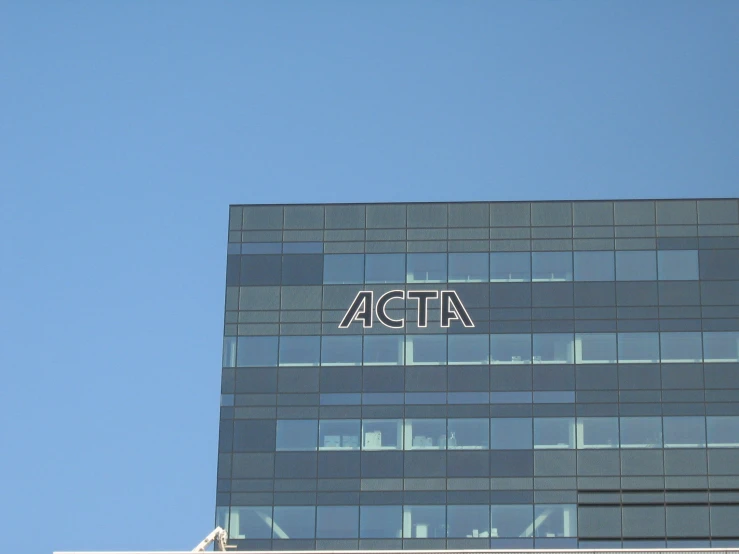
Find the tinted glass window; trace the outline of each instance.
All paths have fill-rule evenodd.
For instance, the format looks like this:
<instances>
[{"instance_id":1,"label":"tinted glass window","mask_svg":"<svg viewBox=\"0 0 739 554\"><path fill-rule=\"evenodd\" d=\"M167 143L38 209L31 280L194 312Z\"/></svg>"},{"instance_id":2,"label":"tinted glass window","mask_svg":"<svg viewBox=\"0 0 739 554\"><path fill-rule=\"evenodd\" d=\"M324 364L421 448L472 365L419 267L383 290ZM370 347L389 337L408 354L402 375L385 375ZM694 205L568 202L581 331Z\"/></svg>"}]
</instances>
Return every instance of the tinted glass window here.
<instances>
[{"instance_id":1,"label":"tinted glass window","mask_svg":"<svg viewBox=\"0 0 739 554\"><path fill-rule=\"evenodd\" d=\"M575 281L610 281L614 280L614 251L589 251L587 252L574 252Z\"/></svg>"},{"instance_id":2,"label":"tinted glass window","mask_svg":"<svg viewBox=\"0 0 739 554\"><path fill-rule=\"evenodd\" d=\"M451 505L447 507L447 521L448 537L453 538L462 538L469 537L473 538L490 536L490 510L488 505Z\"/></svg>"},{"instance_id":3,"label":"tinted glass window","mask_svg":"<svg viewBox=\"0 0 739 554\"><path fill-rule=\"evenodd\" d=\"M272 506L255 506L243 507L231 506L230 520L228 530L229 538L234 539L242 539L246 538L255 539L270 539L272 535Z\"/></svg>"},{"instance_id":4,"label":"tinted glass window","mask_svg":"<svg viewBox=\"0 0 739 554\"><path fill-rule=\"evenodd\" d=\"M323 281L323 255L289 255L283 256L282 269L282 283L286 285L302 285L321 284Z\"/></svg>"},{"instance_id":5,"label":"tinted glass window","mask_svg":"<svg viewBox=\"0 0 739 554\"><path fill-rule=\"evenodd\" d=\"M359 533L359 506L319 506L317 509L317 522L316 537L320 539L329 539L356 538Z\"/></svg>"},{"instance_id":6,"label":"tinted glass window","mask_svg":"<svg viewBox=\"0 0 739 554\"><path fill-rule=\"evenodd\" d=\"M543 363L572 364L574 358L573 335L561 333L552 333L548 334L533 334L533 363Z\"/></svg>"},{"instance_id":7,"label":"tinted glass window","mask_svg":"<svg viewBox=\"0 0 739 554\"><path fill-rule=\"evenodd\" d=\"M489 363L489 339L488 335L448 335L448 364L485 364Z\"/></svg>"},{"instance_id":8,"label":"tinted glass window","mask_svg":"<svg viewBox=\"0 0 739 554\"><path fill-rule=\"evenodd\" d=\"M615 363L617 358L616 333L598 333L586 334L580 333L575 335L575 355L576 363L581 364L606 363Z\"/></svg>"},{"instance_id":9,"label":"tinted glass window","mask_svg":"<svg viewBox=\"0 0 739 554\"><path fill-rule=\"evenodd\" d=\"M279 285L281 280L281 274L282 258L278 255L247 255L241 257L240 285Z\"/></svg>"},{"instance_id":10,"label":"tinted glass window","mask_svg":"<svg viewBox=\"0 0 739 554\"><path fill-rule=\"evenodd\" d=\"M287 254L322 253L323 251L323 242L287 242L283 244L283 253Z\"/></svg>"},{"instance_id":11,"label":"tinted glass window","mask_svg":"<svg viewBox=\"0 0 739 554\"><path fill-rule=\"evenodd\" d=\"M367 254L365 260L365 283L401 283L405 282L405 254Z\"/></svg>"},{"instance_id":12,"label":"tinted glass window","mask_svg":"<svg viewBox=\"0 0 739 554\"><path fill-rule=\"evenodd\" d=\"M532 271L533 281L572 281L573 276L572 271L572 252L534 252L532 255Z\"/></svg>"},{"instance_id":13,"label":"tinted glass window","mask_svg":"<svg viewBox=\"0 0 739 554\"><path fill-rule=\"evenodd\" d=\"M484 282L488 281L488 253L450 253L448 258L449 270L448 282Z\"/></svg>"},{"instance_id":14,"label":"tinted glass window","mask_svg":"<svg viewBox=\"0 0 739 554\"><path fill-rule=\"evenodd\" d=\"M362 419L362 450L395 450L401 448L403 432L403 420L399 419L373 420L369 419Z\"/></svg>"},{"instance_id":15,"label":"tinted glass window","mask_svg":"<svg viewBox=\"0 0 739 554\"><path fill-rule=\"evenodd\" d=\"M406 419L404 432L405 434L405 449L410 450L421 449L419 450L438 449L446 449L446 420L442 419Z\"/></svg>"},{"instance_id":16,"label":"tinted glass window","mask_svg":"<svg viewBox=\"0 0 739 554\"><path fill-rule=\"evenodd\" d=\"M617 417L588 417L577 419L577 447L581 449L594 448L600 449L605 448L618 448L619 444L619 423Z\"/></svg>"},{"instance_id":17,"label":"tinted glass window","mask_svg":"<svg viewBox=\"0 0 739 554\"><path fill-rule=\"evenodd\" d=\"M657 276L656 251L618 251L616 254L616 280L633 281L656 280Z\"/></svg>"},{"instance_id":18,"label":"tinted glass window","mask_svg":"<svg viewBox=\"0 0 739 554\"><path fill-rule=\"evenodd\" d=\"M577 518L575 505L555 505L537 504L535 507L534 519L535 525L535 537L577 537Z\"/></svg>"},{"instance_id":19,"label":"tinted glass window","mask_svg":"<svg viewBox=\"0 0 739 554\"><path fill-rule=\"evenodd\" d=\"M238 337L237 360L237 366L242 367L277 366L278 342L278 337L260 336L253 337Z\"/></svg>"},{"instance_id":20,"label":"tinted glass window","mask_svg":"<svg viewBox=\"0 0 739 554\"><path fill-rule=\"evenodd\" d=\"M324 255L324 284L359 284L364 282L364 254L336 254L334 255Z\"/></svg>"},{"instance_id":21,"label":"tinted glass window","mask_svg":"<svg viewBox=\"0 0 739 554\"><path fill-rule=\"evenodd\" d=\"M491 449L507 450L522 449L531 449L533 444L532 437L532 418L493 418L491 421L491 438L490 445Z\"/></svg>"},{"instance_id":22,"label":"tinted glass window","mask_svg":"<svg viewBox=\"0 0 739 554\"><path fill-rule=\"evenodd\" d=\"M358 450L360 443L360 420L321 420L319 426L319 450Z\"/></svg>"},{"instance_id":23,"label":"tinted glass window","mask_svg":"<svg viewBox=\"0 0 739 554\"><path fill-rule=\"evenodd\" d=\"M447 278L447 255L438 253L436 254L417 254L408 254L407 259L407 283L430 282L445 282Z\"/></svg>"},{"instance_id":24,"label":"tinted glass window","mask_svg":"<svg viewBox=\"0 0 739 554\"><path fill-rule=\"evenodd\" d=\"M321 365L361 365L362 359L362 336L323 336L321 340Z\"/></svg>"},{"instance_id":25,"label":"tinted glass window","mask_svg":"<svg viewBox=\"0 0 739 554\"><path fill-rule=\"evenodd\" d=\"M704 358L706 362L735 362L739 361L739 332L709 332L703 333L703 340Z\"/></svg>"},{"instance_id":26,"label":"tinted glass window","mask_svg":"<svg viewBox=\"0 0 739 554\"><path fill-rule=\"evenodd\" d=\"M528 537L533 536L533 506L529 505L493 505L491 508L491 537Z\"/></svg>"},{"instance_id":27,"label":"tinted glass window","mask_svg":"<svg viewBox=\"0 0 739 554\"><path fill-rule=\"evenodd\" d=\"M739 447L739 416L708 416L706 420L707 425L708 447L728 447L735 448Z\"/></svg>"},{"instance_id":28,"label":"tinted glass window","mask_svg":"<svg viewBox=\"0 0 739 554\"><path fill-rule=\"evenodd\" d=\"M491 337L491 362L494 364L514 364L531 363L531 334L493 334Z\"/></svg>"},{"instance_id":29,"label":"tinted glass window","mask_svg":"<svg viewBox=\"0 0 739 554\"><path fill-rule=\"evenodd\" d=\"M402 506L370 506L364 505L360 507L360 538L401 538Z\"/></svg>"},{"instance_id":30,"label":"tinted glass window","mask_svg":"<svg viewBox=\"0 0 739 554\"><path fill-rule=\"evenodd\" d=\"M658 278L661 280L698 280L699 273L698 254L696 250L666 250L662 251L658 251Z\"/></svg>"},{"instance_id":31,"label":"tinted glass window","mask_svg":"<svg viewBox=\"0 0 739 554\"><path fill-rule=\"evenodd\" d=\"M406 364L411 365L415 364L432 365L440 365L446 363L446 335L408 335L405 337L406 343Z\"/></svg>"},{"instance_id":32,"label":"tinted glass window","mask_svg":"<svg viewBox=\"0 0 739 554\"><path fill-rule=\"evenodd\" d=\"M504 253L490 253L490 271L491 281L498 282L526 282L531 280L531 255L527 252L508 252Z\"/></svg>"},{"instance_id":33,"label":"tinted glass window","mask_svg":"<svg viewBox=\"0 0 739 554\"><path fill-rule=\"evenodd\" d=\"M655 363L659 361L659 337L658 333L618 333L618 358L620 363Z\"/></svg>"},{"instance_id":34,"label":"tinted glass window","mask_svg":"<svg viewBox=\"0 0 739 554\"><path fill-rule=\"evenodd\" d=\"M705 447L706 443L706 438L705 417L663 417L663 424L664 445L666 448Z\"/></svg>"},{"instance_id":35,"label":"tinted glass window","mask_svg":"<svg viewBox=\"0 0 739 554\"><path fill-rule=\"evenodd\" d=\"M403 538L446 538L446 510L444 505L434 505L432 506L403 506Z\"/></svg>"},{"instance_id":36,"label":"tinted glass window","mask_svg":"<svg viewBox=\"0 0 739 554\"><path fill-rule=\"evenodd\" d=\"M575 448L575 418L534 418L534 449L570 449Z\"/></svg>"},{"instance_id":37,"label":"tinted glass window","mask_svg":"<svg viewBox=\"0 0 739 554\"><path fill-rule=\"evenodd\" d=\"M697 332L689 332L687 333L660 333L661 351L661 358L662 362L672 362L676 363L681 362L685 363L702 361L702 346L701 333Z\"/></svg>"},{"instance_id":38,"label":"tinted glass window","mask_svg":"<svg viewBox=\"0 0 739 554\"><path fill-rule=\"evenodd\" d=\"M622 417L620 420L620 436L621 448L662 448L662 433L661 418L657 417Z\"/></svg>"},{"instance_id":39,"label":"tinted glass window","mask_svg":"<svg viewBox=\"0 0 739 554\"><path fill-rule=\"evenodd\" d=\"M279 357L279 364L282 366L306 366L319 365L320 359L320 336L280 336Z\"/></svg>"},{"instance_id":40,"label":"tinted glass window","mask_svg":"<svg viewBox=\"0 0 739 554\"><path fill-rule=\"evenodd\" d=\"M295 451L316 450L317 444L318 421L314 420L277 420L277 450L290 450Z\"/></svg>"},{"instance_id":41,"label":"tinted glass window","mask_svg":"<svg viewBox=\"0 0 739 554\"><path fill-rule=\"evenodd\" d=\"M315 507L311 506L277 506L274 508L273 531L273 539L298 539L313 538L315 530Z\"/></svg>"},{"instance_id":42,"label":"tinted glass window","mask_svg":"<svg viewBox=\"0 0 739 554\"><path fill-rule=\"evenodd\" d=\"M365 365L403 365L403 337L395 335L382 336L381 334L374 336L364 336L364 348L363 359Z\"/></svg>"},{"instance_id":43,"label":"tinted glass window","mask_svg":"<svg viewBox=\"0 0 739 554\"><path fill-rule=\"evenodd\" d=\"M480 418L478 419L448 419L447 445L448 449L487 449L489 444L489 418Z\"/></svg>"}]
</instances>

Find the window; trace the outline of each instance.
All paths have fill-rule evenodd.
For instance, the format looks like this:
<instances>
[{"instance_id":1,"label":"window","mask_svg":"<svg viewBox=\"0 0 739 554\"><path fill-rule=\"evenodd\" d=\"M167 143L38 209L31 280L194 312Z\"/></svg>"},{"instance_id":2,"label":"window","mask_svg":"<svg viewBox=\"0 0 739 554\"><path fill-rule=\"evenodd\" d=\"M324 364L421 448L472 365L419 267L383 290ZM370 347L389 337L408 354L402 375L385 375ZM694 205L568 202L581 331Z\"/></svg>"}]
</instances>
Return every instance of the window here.
<instances>
[{"instance_id":1,"label":"window","mask_svg":"<svg viewBox=\"0 0 739 554\"><path fill-rule=\"evenodd\" d=\"M481 335L453 334L448 336L448 362L450 365L455 364L489 364L489 339L488 335Z\"/></svg>"},{"instance_id":2,"label":"window","mask_svg":"<svg viewBox=\"0 0 739 554\"><path fill-rule=\"evenodd\" d=\"M449 505L447 508L447 536L450 538L486 538L490 536L490 508L486 505Z\"/></svg>"},{"instance_id":3,"label":"window","mask_svg":"<svg viewBox=\"0 0 739 554\"><path fill-rule=\"evenodd\" d=\"M224 337L223 347L222 362L222 367L236 367L236 348L237 342L236 337Z\"/></svg>"},{"instance_id":4,"label":"window","mask_svg":"<svg viewBox=\"0 0 739 554\"><path fill-rule=\"evenodd\" d=\"M357 538L359 531L359 506L318 506L317 511L317 523L316 538L321 539L342 539Z\"/></svg>"},{"instance_id":5,"label":"window","mask_svg":"<svg viewBox=\"0 0 739 554\"><path fill-rule=\"evenodd\" d=\"M535 506L534 518L535 526L535 537L577 537L577 522L576 509L575 505L552 505L540 504Z\"/></svg>"},{"instance_id":6,"label":"window","mask_svg":"<svg viewBox=\"0 0 739 554\"><path fill-rule=\"evenodd\" d=\"M362 361L362 336L323 336L322 339L321 365L327 366L336 365L361 365Z\"/></svg>"},{"instance_id":7,"label":"window","mask_svg":"<svg viewBox=\"0 0 739 554\"><path fill-rule=\"evenodd\" d=\"M491 506L491 537L529 537L533 536L533 506L529 505L513 505L495 505Z\"/></svg>"},{"instance_id":8,"label":"window","mask_svg":"<svg viewBox=\"0 0 739 554\"><path fill-rule=\"evenodd\" d=\"M438 450L446 448L447 437L446 436L446 420L442 419L406 419L404 432L405 438L405 450L430 449Z\"/></svg>"},{"instance_id":9,"label":"window","mask_svg":"<svg viewBox=\"0 0 739 554\"><path fill-rule=\"evenodd\" d=\"M660 417L622 417L620 420L620 440L622 448L662 448L662 422Z\"/></svg>"},{"instance_id":10,"label":"window","mask_svg":"<svg viewBox=\"0 0 739 554\"><path fill-rule=\"evenodd\" d=\"M282 285L318 285L323 283L323 254L301 254L299 255L289 255L283 256L282 269Z\"/></svg>"},{"instance_id":11,"label":"window","mask_svg":"<svg viewBox=\"0 0 739 554\"><path fill-rule=\"evenodd\" d=\"M487 253L450 253L448 257L449 271L448 282L488 282L488 269L489 265Z\"/></svg>"},{"instance_id":12,"label":"window","mask_svg":"<svg viewBox=\"0 0 739 554\"><path fill-rule=\"evenodd\" d=\"M360 431L360 420L321 420L319 426L319 450L358 450L360 443L359 439Z\"/></svg>"},{"instance_id":13,"label":"window","mask_svg":"<svg viewBox=\"0 0 739 554\"><path fill-rule=\"evenodd\" d=\"M698 280L699 276L699 271L698 254L696 250L663 250L658 252L658 276L659 280Z\"/></svg>"},{"instance_id":14,"label":"window","mask_svg":"<svg viewBox=\"0 0 739 554\"><path fill-rule=\"evenodd\" d=\"M534 418L534 449L575 449L575 418Z\"/></svg>"},{"instance_id":15,"label":"window","mask_svg":"<svg viewBox=\"0 0 739 554\"><path fill-rule=\"evenodd\" d=\"M407 254L407 283L432 282L445 282L447 279L447 255L439 253L421 253L417 254Z\"/></svg>"},{"instance_id":16,"label":"window","mask_svg":"<svg viewBox=\"0 0 739 554\"><path fill-rule=\"evenodd\" d=\"M401 283L405 282L405 254L367 254L365 258L365 283Z\"/></svg>"},{"instance_id":17,"label":"window","mask_svg":"<svg viewBox=\"0 0 739 554\"><path fill-rule=\"evenodd\" d=\"M588 251L586 252L574 252L575 281L614 281L614 251Z\"/></svg>"},{"instance_id":18,"label":"window","mask_svg":"<svg viewBox=\"0 0 739 554\"><path fill-rule=\"evenodd\" d=\"M238 337L237 360L237 367L243 367L277 366L278 344L278 338L270 336L250 336L248 337Z\"/></svg>"},{"instance_id":19,"label":"window","mask_svg":"<svg viewBox=\"0 0 739 554\"><path fill-rule=\"evenodd\" d=\"M684 363L697 362L702 362L702 344L701 333L697 332L674 333L669 332L667 333L660 333L661 353L661 359L663 363L667 362L676 363L680 362Z\"/></svg>"},{"instance_id":20,"label":"window","mask_svg":"<svg viewBox=\"0 0 739 554\"><path fill-rule=\"evenodd\" d=\"M406 350L406 363L409 365L441 365L446 363L446 335L407 335L405 344Z\"/></svg>"},{"instance_id":21,"label":"window","mask_svg":"<svg viewBox=\"0 0 739 554\"><path fill-rule=\"evenodd\" d=\"M369 335L364 337L364 346L363 359L365 365L403 365L403 337L398 335Z\"/></svg>"},{"instance_id":22,"label":"window","mask_svg":"<svg viewBox=\"0 0 739 554\"><path fill-rule=\"evenodd\" d=\"M703 335L703 345L705 362L739 362L739 332L705 332Z\"/></svg>"},{"instance_id":23,"label":"window","mask_svg":"<svg viewBox=\"0 0 739 554\"><path fill-rule=\"evenodd\" d=\"M362 450L397 450L401 449L402 435L403 432L401 419L388 419L384 420L362 420Z\"/></svg>"},{"instance_id":24,"label":"window","mask_svg":"<svg viewBox=\"0 0 739 554\"><path fill-rule=\"evenodd\" d=\"M621 363L658 363L660 358L659 353L659 337L658 333L618 333L618 361Z\"/></svg>"},{"instance_id":25,"label":"window","mask_svg":"<svg viewBox=\"0 0 739 554\"><path fill-rule=\"evenodd\" d=\"M678 416L674 417L663 417L664 448L706 447L706 422L704 417L700 416Z\"/></svg>"},{"instance_id":26,"label":"window","mask_svg":"<svg viewBox=\"0 0 739 554\"><path fill-rule=\"evenodd\" d=\"M283 245L283 253L288 254L300 254L319 253L323 253L323 242L285 242Z\"/></svg>"},{"instance_id":27,"label":"window","mask_svg":"<svg viewBox=\"0 0 739 554\"><path fill-rule=\"evenodd\" d=\"M320 359L320 336L280 336L279 361L280 366L314 366L319 365Z\"/></svg>"},{"instance_id":28,"label":"window","mask_svg":"<svg viewBox=\"0 0 739 554\"><path fill-rule=\"evenodd\" d=\"M510 450L531 449L533 444L532 437L532 418L493 418L491 421L491 449L500 450Z\"/></svg>"},{"instance_id":29,"label":"window","mask_svg":"<svg viewBox=\"0 0 739 554\"><path fill-rule=\"evenodd\" d=\"M315 531L315 507L311 506L274 506L273 533L273 539L300 539L313 538Z\"/></svg>"},{"instance_id":30,"label":"window","mask_svg":"<svg viewBox=\"0 0 739 554\"><path fill-rule=\"evenodd\" d=\"M434 505L432 506L403 506L403 538L446 538L446 517L444 505Z\"/></svg>"},{"instance_id":31,"label":"window","mask_svg":"<svg viewBox=\"0 0 739 554\"><path fill-rule=\"evenodd\" d=\"M324 284L360 284L364 282L364 254L334 254L334 255L324 255Z\"/></svg>"},{"instance_id":32,"label":"window","mask_svg":"<svg viewBox=\"0 0 739 554\"><path fill-rule=\"evenodd\" d=\"M496 282L526 282L531 281L531 255L527 252L506 252L502 253L490 253L490 271L491 281Z\"/></svg>"},{"instance_id":33,"label":"window","mask_svg":"<svg viewBox=\"0 0 739 554\"><path fill-rule=\"evenodd\" d=\"M489 419L485 418L471 419L448 419L447 445L448 449L471 449L475 450L488 449L489 443Z\"/></svg>"},{"instance_id":34,"label":"window","mask_svg":"<svg viewBox=\"0 0 739 554\"><path fill-rule=\"evenodd\" d=\"M382 506L362 505L360 508L360 538L401 538L402 506Z\"/></svg>"},{"instance_id":35,"label":"window","mask_svg":"<svg viewBox=\"0 0 739 554\"><path fill-rule=\"evenodd\" d=\"M577 418L577 449L594 449L615 448L619 448L619 423L617 417L587 417L583 418Z\"/></svg>"},{"instance_id":36,"label":"window","mask_svg":"<svg viewBox=\"0 0 739 554\"><path fill-rule=\"evenodd\" d=\"M657 279L656 251L616 251L616 279L620 281L649 281Z\"/></svg>"},{"instance_id":37,"label":"window","mask_svg":"<svg viewBox=\"0 0 739 554\"><path fill-rule=\"evenodd\" d=\"M553 333L549 334L533 334L533 364L543 363L572 364L574 358L573 335L561 333Z\"/></svg>"},{"instance_id":38,"label":"window","mask_svg":"<svg viewBox=\"0 0 739 554\"><path fill-rule=\"evenodd\" d=\"M532 255L532 267L533 281L572 281L572 252L534 252Z\"/></svg>"},{"instance_id":39,"label":"window","mask_svg":"<svg viewBox=\"0 0 739 554\"><path fill-rule=\"evenodd\" d=\"M575 335L575 359L577 364L599 364L616 363L617 356L616 333L604 333L582 334L580 333Z\"/></svg>"},{"instance_id":40,"label":"window","mask_svg":"<svg viewBox=\"0 0 739 554\"><path fill-rule=\"evenodd\" d=\"M739 416L709 416L706 418L708 442L708 447L729 447L734 448L739 447Z\"/></svg>"},{"instance_id":41,"label":"window","mask_svg":"<svg viewBox=\"0 0 739 554\"><path fill-rule=\"evenodd\" d=\"M256 506L242 507L232 506L230 510L230 516L227 531L230 539L270 539L272 535L272 506Z\"/></svg>"},{"instance_id":42,"label":"window","mask_svg":"<svg viewBox=\"0 0 739 554\"><path fill-rule=\"evenodd\" d=\"M531 334L494 334L490 336L491 342L491 362L494 364L514 364L531 363Z\"/></svg>"},{"instance_id":43,"label":"window","mask_svg":"<svg viewBox=\"0 0 739 554\"><path fill-rule=\"evenodd\" d=\"M317 420L277 420L277 442L276 450L281 451L311 451L316 450L317 444L317 430L318 424Z\"/></svg>"}]
</instances>

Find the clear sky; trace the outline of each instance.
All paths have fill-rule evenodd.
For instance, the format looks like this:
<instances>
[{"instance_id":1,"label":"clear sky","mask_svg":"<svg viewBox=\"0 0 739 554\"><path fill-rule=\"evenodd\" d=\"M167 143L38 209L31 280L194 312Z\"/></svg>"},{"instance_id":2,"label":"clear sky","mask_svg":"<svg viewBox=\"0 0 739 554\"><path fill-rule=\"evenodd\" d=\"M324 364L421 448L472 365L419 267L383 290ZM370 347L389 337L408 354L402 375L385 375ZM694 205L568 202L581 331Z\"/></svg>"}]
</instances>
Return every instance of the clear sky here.
<instances>
[{"instance_id":1,"label":"clear sky","mask_svg":"<svg viewBox=\"0 0 739 554\"><path fill-rule=\"evenodd\" d=\"M738 196L739 186L739 1L388 1L136 2L3 0L0 4L0 533L2 550L190 549L213 528L228 203L339 202Z\"/></svg>"}]
</instances>

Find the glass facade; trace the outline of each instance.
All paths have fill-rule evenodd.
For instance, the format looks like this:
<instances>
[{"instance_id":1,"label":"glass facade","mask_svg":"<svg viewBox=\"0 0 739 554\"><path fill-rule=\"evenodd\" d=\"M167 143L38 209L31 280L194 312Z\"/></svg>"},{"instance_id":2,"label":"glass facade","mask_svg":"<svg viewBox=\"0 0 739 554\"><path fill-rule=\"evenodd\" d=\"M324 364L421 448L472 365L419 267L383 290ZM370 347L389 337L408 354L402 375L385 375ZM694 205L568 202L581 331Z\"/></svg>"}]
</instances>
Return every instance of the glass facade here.
<instances>
[{"instance_id":1,"label":"glass facade","mask_svg":"<svg viewBox=\"0 0 739 554\"><path fill-rule=\"evenodd\" d=\"M739 200L696 200L231 206L229 226L216 519L239 550L716 548L739 547Z\"/></svg>"}]
</instances>

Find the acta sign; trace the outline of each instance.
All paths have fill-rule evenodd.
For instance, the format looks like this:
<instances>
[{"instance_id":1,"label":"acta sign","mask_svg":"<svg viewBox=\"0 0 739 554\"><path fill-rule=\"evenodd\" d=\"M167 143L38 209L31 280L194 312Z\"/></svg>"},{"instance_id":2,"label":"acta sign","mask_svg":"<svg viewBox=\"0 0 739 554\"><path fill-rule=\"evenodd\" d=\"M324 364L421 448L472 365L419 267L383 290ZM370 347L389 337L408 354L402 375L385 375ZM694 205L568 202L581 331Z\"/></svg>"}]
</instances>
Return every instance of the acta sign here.
<instances>
[{"instance_id":1,"label":"acta sign","mask_svg":"<svg viewBox=\"0 0 739 554\"><path fill-rule=\"evenodd\" d=\"M417 304L417 321L418 327L428 327L428 301L433 299L440 298L441 309L440 326L446 328L450 326L451 321L458 320L466 327L474 327L474 324L456 292L448 290L442 291L414 291L392 290L380 295L375 306L372 291L359 291L340 323L338 328L347 328L356 320L361 321L364 328L372 328L374 313L383 325L390 328L403 328L405 324L405 318L395 319L391 318L387 313L388 304L393 300L415 300Z\"/></svg>"}]
</instances>

